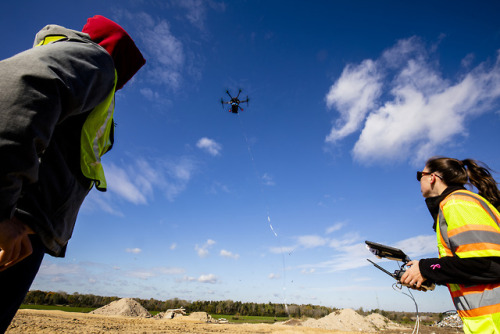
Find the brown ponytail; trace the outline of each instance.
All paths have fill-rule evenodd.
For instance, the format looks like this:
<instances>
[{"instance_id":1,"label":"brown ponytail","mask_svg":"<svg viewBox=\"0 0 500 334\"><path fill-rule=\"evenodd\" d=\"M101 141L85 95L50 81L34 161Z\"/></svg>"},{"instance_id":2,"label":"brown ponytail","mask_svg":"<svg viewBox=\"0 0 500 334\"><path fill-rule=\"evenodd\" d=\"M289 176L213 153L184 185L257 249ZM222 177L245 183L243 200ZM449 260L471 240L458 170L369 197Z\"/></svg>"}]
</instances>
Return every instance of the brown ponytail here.
<instances>
[{"instance_id":1,"label":"brown ponytail","mask_svg":"<svg viewBox=\"0 0 500 334\"><path fill-rule=\"evenodd\" d=\"M461 161L456 159L443 157L434 157L427 161L426 166L430 172L439 172L445 184L449 186L454 185L464 186L466 184L471 185L478 189L478 194L487 199L491 204L497 208L500 208L500 192L495 181L490 172L491 170L486 164L472 159L466 159Z\"/></svg>"}]
</instances>

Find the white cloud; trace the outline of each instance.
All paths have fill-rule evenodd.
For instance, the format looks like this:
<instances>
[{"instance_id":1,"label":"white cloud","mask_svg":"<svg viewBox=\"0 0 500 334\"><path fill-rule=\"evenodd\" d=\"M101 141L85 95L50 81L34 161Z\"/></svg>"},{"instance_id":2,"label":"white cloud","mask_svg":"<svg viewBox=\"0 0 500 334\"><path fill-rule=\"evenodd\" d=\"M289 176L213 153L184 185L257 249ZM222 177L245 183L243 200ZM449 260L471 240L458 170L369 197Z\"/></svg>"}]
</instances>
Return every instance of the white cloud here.
<instances>
[{"instance_id":1,"label":"white cloud","mask_svg":"<svg viewBox=\"0 0 500 334\"><path fill-rule=\"evenodd\" d=\"M143 204L147 203L146 194L141 192L133 180L132 175L129 175L125 169L121 168L114 164L106 164L105 169L106 177L109 191L114 193L126 200L132 203L137 204Z\"/></svg>"},{"instance_id":2,"label":"white cloud","mask_svg":"<svg viewBox=\"0 0 500 334\"><path fill-rule=\"evenodd\" d=\"M173 2L179 6L187 10L186 17L190 23L197 27L201 30L204 28L204 23L206 16L206 1L198 0L177 0Z\"/></svg>"},{"instance_id":3,"label":"white cloud","mask_svg":"<svg viewBox=\"0 0 500 334\"><path fill-rule=\"evenodd\" d=\"M234 254L231 252L223 249L223 250L220 251L220 256L228 258L237 259L239 259L239 254Z\"/></svg>"},{"instance_id":4,"label":"white cloud","mask_svg":"<svg viewBox=\"0 0 500 334\"><path fill-rule=\"evenodd\" d=\"M412 259L417 259L423 256L431 254L433 257L437 257L437 243L435 235L421 235L407 239L397 242L393 247L401 249Z\"/></svg>"},{"instance_id":5,"label":"white cloud","mask_svg":"<svg viewBox=\"0 0 500 334\"><path fill-rule=\"evenodd\" d=\"M300 267L303 274L313 273L321 270L329 272L334 272L348 270L370 265L366 259L371 257L374 261L378 261L370 252L367 248L365 243L360 241L361 237L356 233L350 233L345 235L342 239L331 239L328 246L332 247L334 253L331 260L302 265ZM402 240L392 244L387 245L403 250L411 259L418 259L427 256L433 257L437 255L435 235L422 235ZM385 259L381 261L393 261Z\"/></svg>"},{"instance_id":6,"label":"white cloud","mask_svg":"<svg viewBox=\"0 0 500 334\"><path fill-rule=\"evenodd\" d=\"M144 12L134 13L123 10L117 10L116 13L120 21L129 21L131 25L135 26L134 32L130 31L134 39L139 46L147 62L146 66L139 73L142 75L146 74L147 81L154 84L164 85L170 88L175 89L179 88L182 81L182 74L184 70L186 57L183 43L171 32L169 22L163 19L159 20ZM143 88L141 92L148 99L154 98L158 93L154 92L151 88Z\"/></svg>"},{"instance_id":7,"label":"white cloud","mask_svg":"<svg viewBox=\"0 0 500 334\"><path fill-rule=\"evenodd\" d=\"M130 271L127 272L126 275L132 277L142 279L147 279L164 275L180 275L185 273L185 269L177 267L155 267L148 269L142 269Z\"/></svg>"},{"instance_id":8,"label":"white cloud","mask_svg":"<svg viewBox=\"0 0 500 334\"><path fill-rule=\"evenodd\" d=\"M169 201L173 201L180 193L184 191L186 187L192 176L192 173L196 170L196 165L195 161L187 157L182 157L176 160L168 161L164 162L162 167L165 169L165 178L160 185L166 196ZM155 180L158 182L160 180Z\"/></svg>"},{"instance_id":9,"label":"white cloud","mask_svg":"<svg viewBox=\"0 0 500 334\"><path fill-rule=\"evenodd\" d=\"M272 247L269 249L271 253L277 254L288 253L292 253L296 248L296 246L284 246L282 247Z\"/></svg>"},{"instance_id":10,"label":"white cloud","mask_svg":"<svg viewBox=\"0 0 500 334\"><path fill-rule=\"evenodd\" d=\"M308 268L310 269L303 269L301 270L301 274L312 274L316 272L316 269L312 268Z\"/></svg>"},{"instance_id":11,"label":"white cloud","mask_svg":"<svg viewBox=\"0 0 500 334\"><path fill-rule=\"evenodd\" d=\"M338 119L335 126L327 137L325 141L334 143L358 130L362 125L367 114L374 108L376 100L380 95L382 86L381 79L375 62L371 60L365 60L359 66L348 65L344 70L337 82L331 87L326 97L326 101L328 108L336 108L340 114L340 119Z\"/></svg>"},{"instance_id":12,"label":"white cloud","mask_svg":"<svg viewBox=\"0 0 500 334\"><path fill-rule=\"evenodd\" d=\"M357 242L360 238L359 234L356 232L353 232L343 235L341 239L336 239L334 238L329 240L329 246L333 248L341 248L347 245L353 244L353 243Z\"/></svg>"},{"instance_id":13,"label":"white cloud","mask_svg":"<svg viewBox=\"0 0 500 334\"><path fill-rule=\"evenodd\" d=\"M344 224L342 223L337 223L331 226L326 229L326 234L330 234L341 229L342 228Z\"/></svg>"},{"instance_id":14,"label":"white cloud","mask_svg":"<svg viewBox=\"0 0 500 334\"><path fill-rule=\"evenodd\" d=\"M263 184L267 186L274 186L275 184L275 183L272 176L270 174L266 173L264 173L264 175L262 177Z\"/></svg>"},{"instance_id":15,"label":"white cloud","mask_svg":"<svg viewBox=\"0 0 500 334\"><path fill-rule=\"evenodd\" d=\"M167 275L177 275L185 273L185 269L176 267L159 267L154 269L160 274Z\"/></svg>"},{"instance_id":16,"label":"white cloud","mask_svg":"<svg viewBox=\"0 0 500 334\"><path fill-rule=\"evenodd\" d=\"M271 273L268 275L269 280L270 279L279 279L280 277L280 275L279 274Z\"/></svg>"},{"instance_id":17,"label":"white cloud","mask_svg":"<svg viewBox=\"0 0 500 334\"><path fill-rule=\"evenodd\" d=\"M359 136L353 149L354 158L363 162L376 162L391 160L409 159L415 162L421 162L441 149L459 135L466 135L467 121L482 113L494 111L493 104L500 96L500 52L494 64L483 63L467 72L457 75L454 81L445 78L440 72L436 61L418 38L412 37L398 42L395 46L387 50L376 60L366 59L358 65L349 64L332 86L326 97L327 107L338 111L339 116L326 139L327 143L333 144L358 131ZM464 63L470 64L471 55L466 55Z\"/></svg>"},{"instance_id":18,"label":"white cloud","mask_svg":"<svg viewBox=\"0 0 500 334\"><path fill-rule=\"evenodd\" d=\"M125 251L128 253L138 254L143 251L139 248L127 248Z\"/></svg>"},{"instance_id":19,"label":"white cloud","mask_svg":"<svg viewBox=\"0 0 500 334\"><path fill-rule=\"evenodd\" d=\"M126 164L119 164L109 163L104 166L108 185L109 192L128 202L139 205L147 204L149 199L153 197L155 190L158 190L164 194L169 201L173 201L177 196L185 190L196 168L196 164L194 160L186 156L165 160L153 160L149 161L145 158L138 157L134 160ZM111 213L116 212L110 203L109 208L101 207L104 210ZM98 201L91 201L93 206L98 205ZM107 194L98 194L101 196Z\"/></svg>"},{"instance_id":20,"label":"white cloud","mask_svg":"<svg viewBox=\"0 0 500 334\"><path fill-rule=\"evenodd\" d=\"M151 101L155 101L160 99L161 97L159 93L154 91L150 88L145 87L147 88L142 88L141 87L140 92L147 100Z\"/></svg>"},{"instance_id":21,"label":"white cloud","mask_svg":"<svg viewBox=\"0 0 500 334\"><path fill-rule=\"evenodd\" d=\"M206 13L208 9L213 9L217 11L224 11L226 6L224 2L209 1L199 0L173 0L172 4L186 10L186 19L194 26L203 31L207 14Z\"/></svg>"},{"instance_id":22,"label":"white cloud","mask_svg":"<svg viewBox=\"0 0 500 334\"><path fill-rule=\"evenodd\" d=\"M213 284L217 283L217 277L213 274L208 274L206 275L201 275L197 278L188 276L184 277L183 280L189 282L193 282L208 283Z\"/></svg>"},{"instance_id":23,"label":"white cloud","mask_svg":"<svg viewBox=\"0 0 500 334\"><path fill-rule=\"evenodd\" d=\"M82 268L80 265L74 264L60 264L43 262L41 266L39 271L39 275L55 276L62 275L74 274L78 274L82 272Z\"/></svg>"},{"instance_id":24,"label":"white cloud","mask_svg":"<svg viewBox=\"0 0 500 334\"><path fill-rule=\"evenodd\" d=\"M209 249L217 242L213 241L215 240L209 239L201 246L197 245L195 245L195 249L197 252L199 257L204 258L208 256L209 254Z\"/></svg>"},{"instance_id":25,"label":"white cloud","mask_svg":"<svg viewBox=\"0 0 500 334\"><path fill-rule=\"evenodd\" d=\"M217 279L215 275L213 274L209 274L207 275L201 275L198 279L199 282L204 283L209 283L213 284L217 282Z\"/></svg>"},{"instance_id":26,"label":"white cloud","mask_svg":"<svg viewBox=\"0 0 500 334\"><path fill-rule=\"evenodd\" d=\"M213 156L217 156L219 155L222 148L221 145L216 142L212 139L204 137L200 139L199 139L196 145L199 148L209 153L209 154Z\"/></svg>"},{"instance_id":27,"label":"white cloud","mask_svg":"<svg viewBox=\"0 0 500 334\"><path fill-rule=\"evenodd\" d=\"M297 238L298 242L299 245L305 248L312 248L322 246L326 244L328 240L324 238L316 235L303 235L305 236L300 236Z\"/></svg>"},{"instance_id":28,"label":"white cloud","mask_svg":"<svg viewBox=\"0 0 500 334\"><path fill-rule=\"evenodd\" d=\"M153 272L149 271L132 271L126 274L128 275L128 276L145 280L149 278L155 277L155 275Z\"/></svg>"}]
</instances>

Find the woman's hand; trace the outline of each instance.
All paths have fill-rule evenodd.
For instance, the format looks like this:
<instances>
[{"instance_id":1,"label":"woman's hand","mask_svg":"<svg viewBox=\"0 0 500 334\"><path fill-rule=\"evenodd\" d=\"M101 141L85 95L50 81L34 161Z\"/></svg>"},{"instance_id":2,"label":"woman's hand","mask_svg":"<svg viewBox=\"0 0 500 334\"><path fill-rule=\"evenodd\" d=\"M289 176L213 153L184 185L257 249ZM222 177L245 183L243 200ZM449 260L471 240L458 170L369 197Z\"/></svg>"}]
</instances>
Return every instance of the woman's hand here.
<instances>
[{"instance_id":1,"label":"woman's hand","mask_svg":"<svg viewBox=\"0 0 500 334\"><path fill-rule=\"evenodd\" d=\"M422 284L426 279L421 274L419 268L419 262L418 260L414 260L407 263L407 269L403 275L400 280L401 283L411 288L419 290Z\"/></svg>"}]
</instances>

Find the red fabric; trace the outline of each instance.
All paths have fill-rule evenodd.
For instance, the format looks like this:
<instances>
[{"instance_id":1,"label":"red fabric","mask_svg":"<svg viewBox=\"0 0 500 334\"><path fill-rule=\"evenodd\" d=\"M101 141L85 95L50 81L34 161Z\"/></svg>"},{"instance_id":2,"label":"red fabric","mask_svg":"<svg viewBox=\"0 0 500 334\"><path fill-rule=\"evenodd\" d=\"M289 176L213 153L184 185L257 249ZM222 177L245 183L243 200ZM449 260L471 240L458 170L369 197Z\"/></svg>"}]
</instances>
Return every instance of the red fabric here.
<instances>
[{"instance_id":1,"label":"red fabric","mask_svg":"<svg viewBox=\"0 0 500 334\"><path fill-rule=\"evenodd\" d=\"M97 15L88 19L81 32L87 33L93 41L103 47L110 54L113 59L118 76L116 90L121 89L135 74L146 62L144 58L132 39L124 29L116 23L100 15Z\"/></svg>"}]
</instances>

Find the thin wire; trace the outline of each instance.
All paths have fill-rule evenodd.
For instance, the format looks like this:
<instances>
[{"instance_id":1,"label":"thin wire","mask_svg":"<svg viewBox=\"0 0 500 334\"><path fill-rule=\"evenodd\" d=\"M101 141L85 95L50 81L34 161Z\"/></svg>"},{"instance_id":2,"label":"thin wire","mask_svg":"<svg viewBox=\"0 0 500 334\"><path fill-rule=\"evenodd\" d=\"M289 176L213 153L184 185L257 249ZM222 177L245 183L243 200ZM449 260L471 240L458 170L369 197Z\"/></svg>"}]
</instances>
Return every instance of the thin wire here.
<instances>
[{"instance_id":1,"label":"thin wire","mask_svg":"<svg viewBox=\"0 0 500 334\"><path fill-rule=\"evenodd\" d=\"M267 199L266 201L267 221L272 232L277 239L282 256L283 285L282 290L283 288L283 304L288 315L290 318L290 313L288 307L286 297L286 274L285 253L281 244L280 239L272 224L270 214L269 205ZM240 124L240 128L245 140L247 147L248 152L250 157L256 178L258 182L261 193L265 198L260 175L258 172L255 161L248 138L245 131L244 131L242 119L237 113Z\"/></svg>"},{"instance_id":2,"label":"thin wire","mask_svg":"<svg viewBox=\"0 0 500 334\"><path fill-rule=\"evenodd\" d=\"M419 332L420 319L419 314L418 305L410 289L410 288L407 287L409 294L406 293L402 291L401 292L402 286L400 283L394 283L392 286L394 290L399 292L411 298L413 301L415 305L416 309L416 320L414 328L412 334L418 334Z\"/></svg>"}]
</instances>

